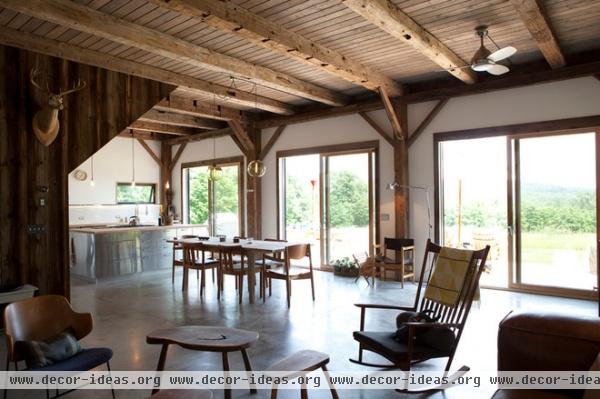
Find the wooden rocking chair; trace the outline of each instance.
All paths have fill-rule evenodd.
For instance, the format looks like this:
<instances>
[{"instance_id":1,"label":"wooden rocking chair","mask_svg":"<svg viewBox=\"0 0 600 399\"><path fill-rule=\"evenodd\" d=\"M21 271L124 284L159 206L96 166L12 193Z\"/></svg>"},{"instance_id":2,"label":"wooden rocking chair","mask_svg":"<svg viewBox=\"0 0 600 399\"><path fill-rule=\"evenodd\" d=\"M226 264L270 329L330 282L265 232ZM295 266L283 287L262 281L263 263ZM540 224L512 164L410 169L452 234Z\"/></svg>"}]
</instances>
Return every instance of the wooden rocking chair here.
<instances>
[{"instance_id":1,"label":"wooden rocking chair","mask_svg":"<svg viewBox=\"0 0 600 399\"><path fill-rule=\"evenodd\" d=\"M349 359L353 362L371 367L394 368L409 371L412 364L435 358L448 357L445 372L449 370L469 313L474 296L478 289L478 284L490 247L475 251L440 247L428 239L420 275L420 279L414 304L411 308L387 304L354 304L361 309L360 330L353 333L354 339L359 342L359 352L358 359ZM416 312L429 311L429 316L440 319L433 323L423 323L419 322L405 323L408 327L408 339L405 343L396 339L396 331L380 332L365 331L365 314L367 309L382 309ZM441 328L450 329L455 337L450 348L442 350L420 343L416 338L418 330L423 331L430 328ZM371 351L389 360L391 364L376 364L363 362L363 350ZM452 290L443 285L444 281L451 281ZM455 268L458 261L459 273ZM465 366L461 371L468 371Z\"/></svg>"}]
</instances>

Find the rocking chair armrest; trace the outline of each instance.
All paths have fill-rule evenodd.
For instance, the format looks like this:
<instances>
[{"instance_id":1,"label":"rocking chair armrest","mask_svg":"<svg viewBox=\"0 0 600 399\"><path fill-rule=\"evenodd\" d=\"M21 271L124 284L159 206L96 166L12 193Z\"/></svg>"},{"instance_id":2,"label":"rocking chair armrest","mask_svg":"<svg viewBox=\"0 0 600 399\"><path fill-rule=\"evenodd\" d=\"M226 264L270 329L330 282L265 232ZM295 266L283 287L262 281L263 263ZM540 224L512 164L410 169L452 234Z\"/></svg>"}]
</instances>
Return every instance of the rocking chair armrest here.
<instances>
[{"instance_id":1,"label":"rocking chair armrest","mask_svg":"<svg viewBox=\"0 0 600 399\"><path fill-rule=\"evenodd\" d=\"M353 305L362 309L381 309L396 310L409 311L413 311L415 310L414 306L400 306L381 304L370 304L360 303L356 303Z\"/></svg>"},{"instance_id":2,"label":"rocking chair armrest","mask_svg":"<svg viewBox=\"0 0 600 399\"><path fill-rule=\"evenodd\" d=\"M461 326L460 324L454 323L440 323L434 322L434 323L412 322L404 322L403 324L409 327L409 329L416 328L421 328L425 327L430 328L460 328Z\"/></svg>"}]
</instances>

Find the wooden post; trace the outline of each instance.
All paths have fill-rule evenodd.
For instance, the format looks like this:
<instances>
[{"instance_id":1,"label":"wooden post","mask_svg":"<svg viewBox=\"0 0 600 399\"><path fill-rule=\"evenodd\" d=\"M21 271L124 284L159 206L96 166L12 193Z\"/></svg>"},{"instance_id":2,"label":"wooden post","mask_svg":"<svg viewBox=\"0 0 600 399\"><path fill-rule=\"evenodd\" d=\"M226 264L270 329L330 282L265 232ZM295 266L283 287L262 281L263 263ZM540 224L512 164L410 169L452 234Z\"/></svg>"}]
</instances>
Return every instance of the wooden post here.
<instances>
[{"instance_id":1,"label":"wooden post","mask_svg":"<svg viewBox=\"0 0 600 399\"><path fill-rule=\"evenodd\" d=\"M403 99L393 101L394 109L401 128L402 135L402 139L395 141L394 150L394 181L401 185L409 185L408 165L407 122L407 104ZM409 231L408 228L408 199L409 191L405 188L399 188L394 192L395 218L395 234L397 238L408 238Z\"/></svg>"},{"instance_id":2,"label":"wooden post","mask_svg":"<svg viewBox=\"0 0 600 399\"><path fill-rule=\"evenodd\" d=\"M261 178L248 176L246 169L240 171L246 175L247 197L247 214L246 235L256 238L261 238L262 234L262 227L261 222L262 214L261 210L262 210ZM253 127L247 129L248 135L252 141L254 151L248 154L247 163L260 158L261 146L261 130Z\"/></svg>"},{"instance_id":3,"label":"wooden post","mask_svg":"<svg viewBox=\"0 0 600 399\"><path fill-rule=\"evenodd\" d=\"M168 209L171 204L167 198L171 196L167 194L167 184L170 190L172 190L172 179L171 168L172 146L163 141L161 144L161 149L160 182L160 186L159 190L160 194L161 216L164 224L168 224Z\"/></svg>"}]
</instances>

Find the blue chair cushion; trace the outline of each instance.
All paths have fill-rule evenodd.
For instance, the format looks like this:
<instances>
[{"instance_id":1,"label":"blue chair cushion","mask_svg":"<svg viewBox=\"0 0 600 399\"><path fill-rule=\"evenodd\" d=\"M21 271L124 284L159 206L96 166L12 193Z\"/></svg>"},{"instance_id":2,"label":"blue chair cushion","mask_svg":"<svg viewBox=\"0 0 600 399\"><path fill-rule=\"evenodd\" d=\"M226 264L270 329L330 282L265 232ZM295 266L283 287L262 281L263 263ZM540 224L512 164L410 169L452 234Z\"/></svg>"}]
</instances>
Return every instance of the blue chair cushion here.
<instances>
[{"instance_id":1,"label":"blue chair cushion","mask_svg":"<svg viewBox=\"0 0 600 399\"><path fill-rule=\"evenodd\" d=\"M30 371L87 371L108 362L113 357L113 351L109 348L103 348L95 348L83 349L72 357L45 367L27 369Z\"/></svg>"}]
</instances>

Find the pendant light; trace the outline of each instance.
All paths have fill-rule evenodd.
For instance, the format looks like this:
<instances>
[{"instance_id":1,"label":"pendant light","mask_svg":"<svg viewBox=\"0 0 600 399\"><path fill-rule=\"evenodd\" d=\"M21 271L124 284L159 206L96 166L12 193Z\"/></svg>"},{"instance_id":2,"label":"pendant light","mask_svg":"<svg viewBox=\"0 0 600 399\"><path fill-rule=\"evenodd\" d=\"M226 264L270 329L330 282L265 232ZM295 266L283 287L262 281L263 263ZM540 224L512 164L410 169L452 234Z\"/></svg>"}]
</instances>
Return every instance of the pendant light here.
<instances>
[{"instance_id":1,"label":"pendant light","mask_svg":"<svg viewBox=\"0 0 600 399\"><path fill-rule=\"evenodd\" d=\"M94 157L92 154L91 161L91 175L90 186L93 187L95 186L94 175Z\"/></svg>"},{"instance_id":2,"label":"pendant light","mask_svg":"<svg viewBox=\"0 0 600 399\"><path fill-rule=\"evenodd\" d=\"M216 137L217 136L213 135L213 164L208 167L209 177L208 175L209 180L214 181L216 181L220 179L222 175L222 168L217 165L216 162Z\"/></svg>"},{"instance_id":3,"label":"pendant light","mask_svg":"<svg viewBox=\"0 0 600 399\"><path fill-rule=\"evenodd\" d=\"M135 182L135 150L134 146L135 142L133 130L131 129L130 131L132 139L131 143L132 143L131 147L132 153L132 175L131 186L134 187L135 187L136 183Z\"/></svg>"},{"instance_id":4,"label":"pendant light","mask_svg":"<svg viewBox=\"0 0 600 399\"><path fill-rule=\"evenodd\" d=\"M260 178L264 176L266 172L266 166L260 159L256 159L248 163L247 168L247 172L250 177ZM255 102L255 111L259 110L258 109L257 104L257 87L255 82L254 86Z\"/></svg>"}]
</instances>

